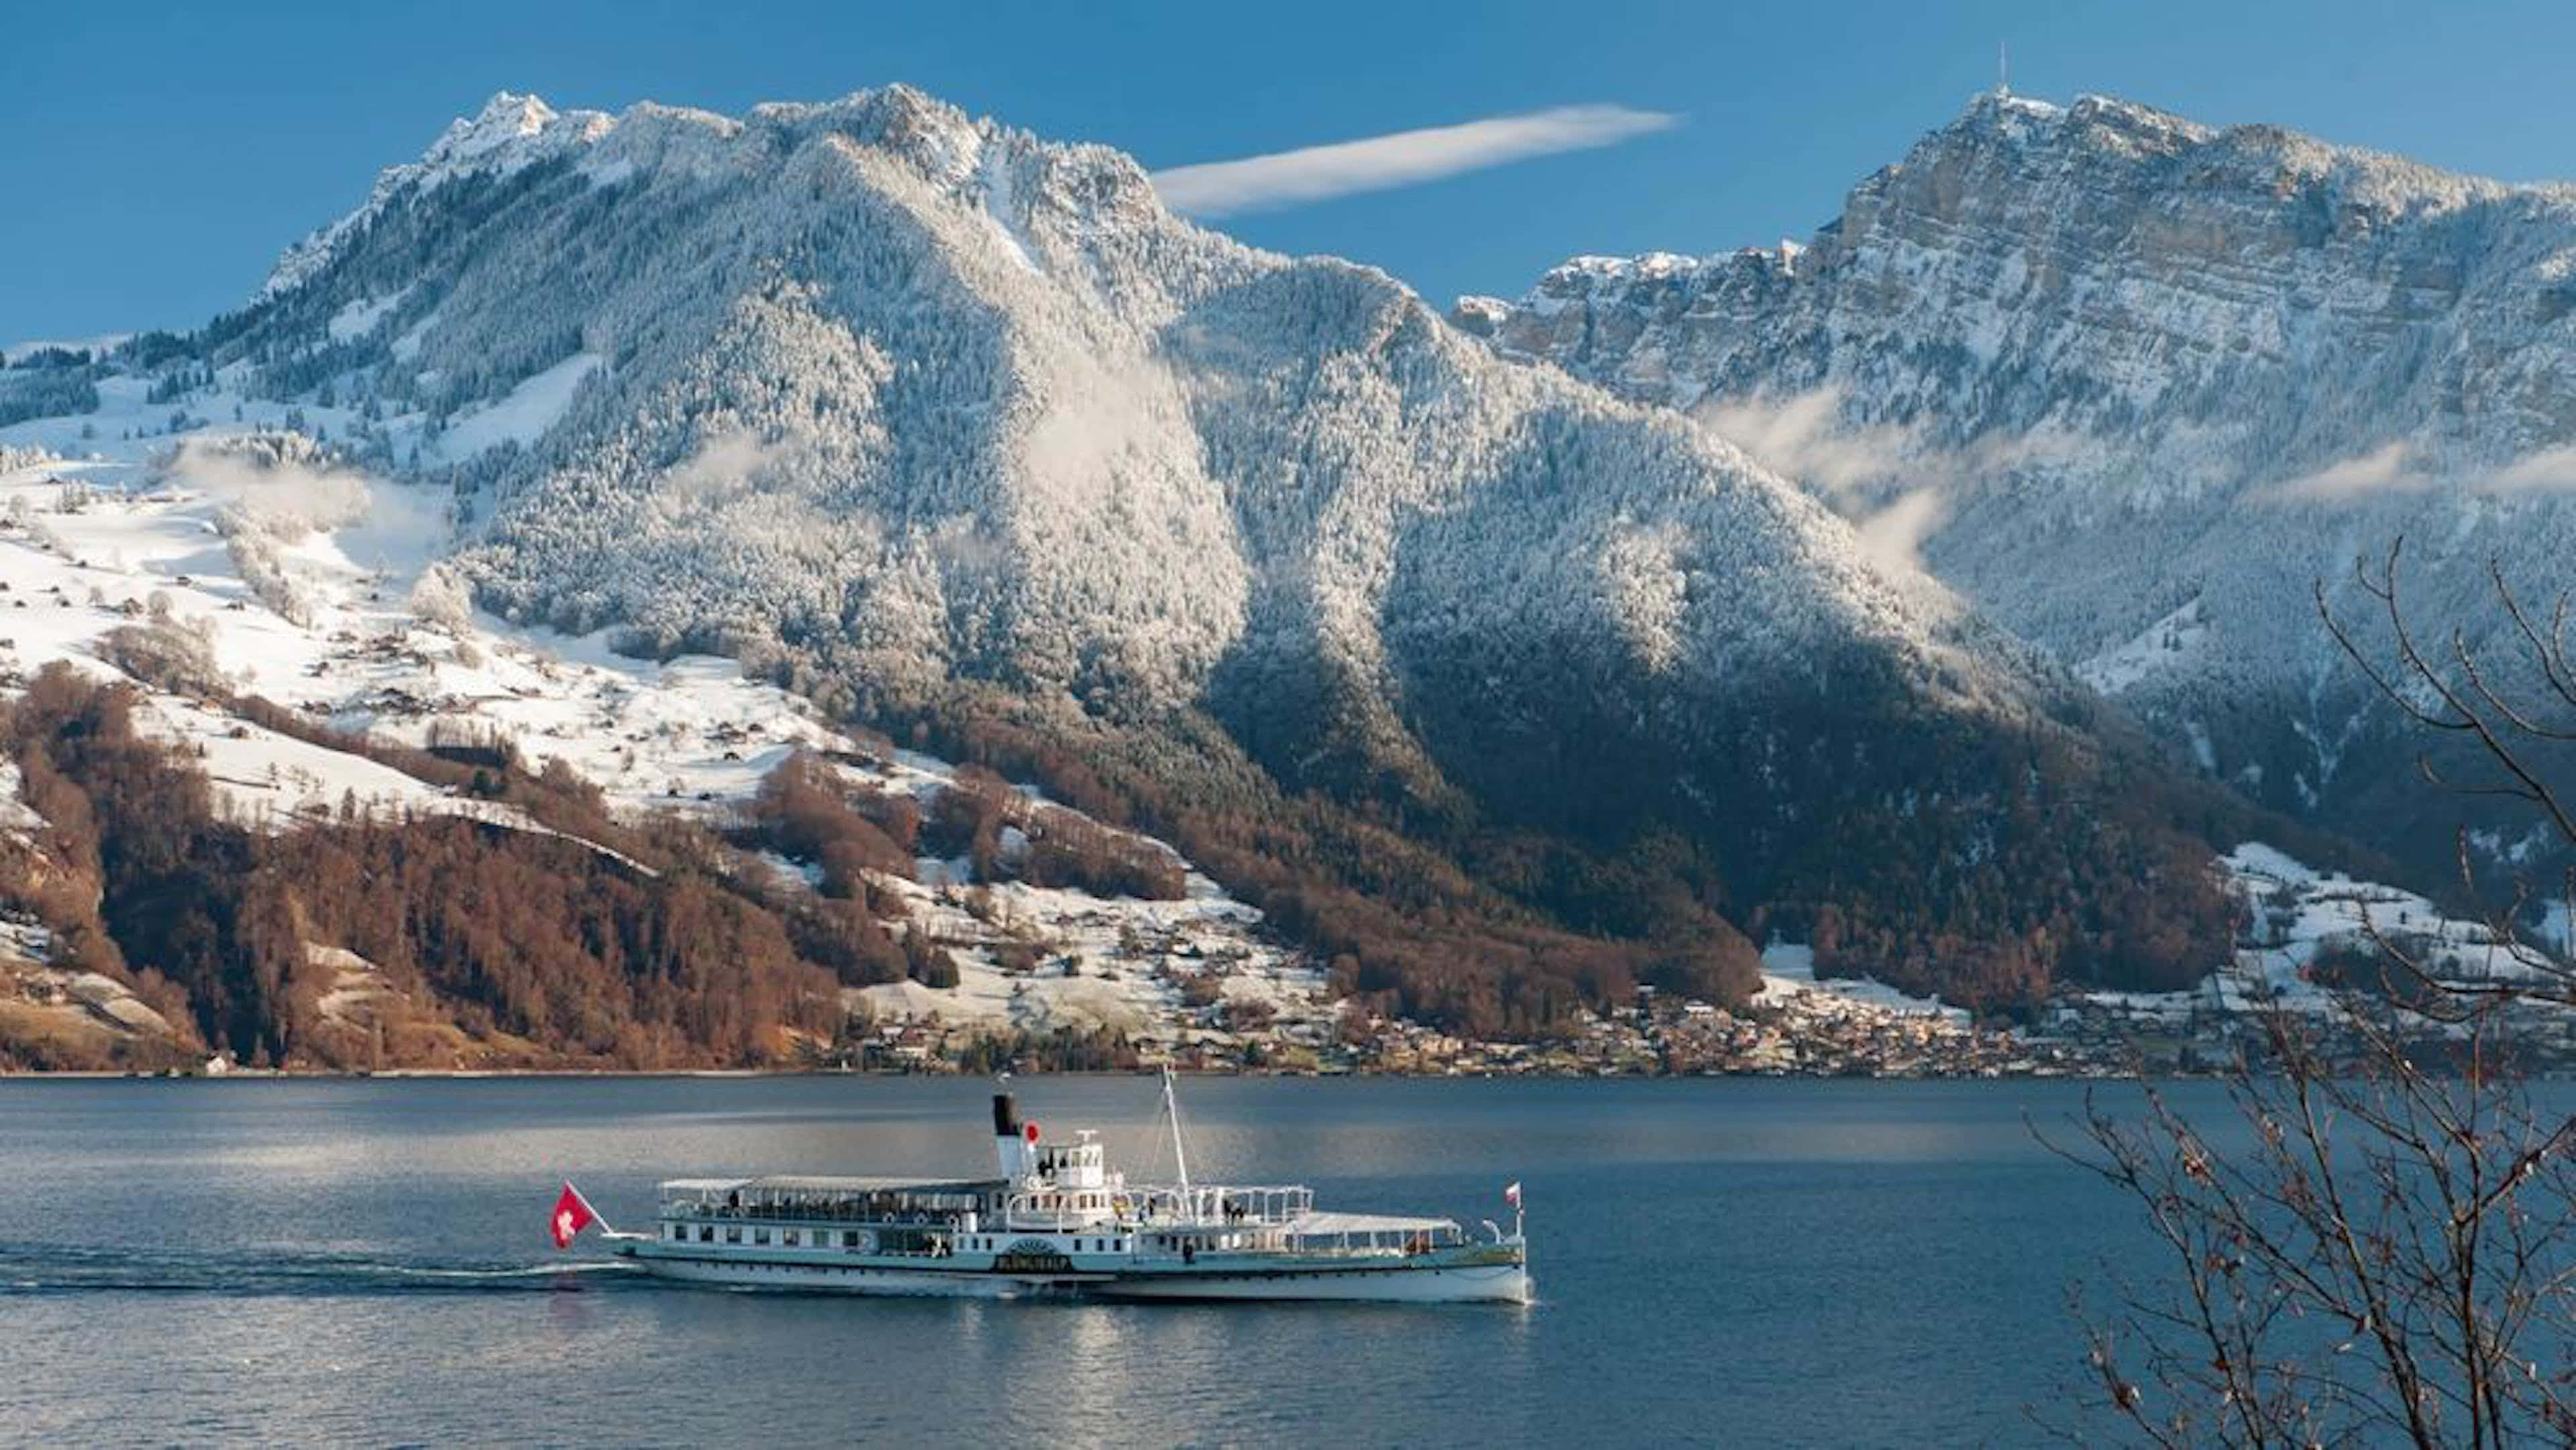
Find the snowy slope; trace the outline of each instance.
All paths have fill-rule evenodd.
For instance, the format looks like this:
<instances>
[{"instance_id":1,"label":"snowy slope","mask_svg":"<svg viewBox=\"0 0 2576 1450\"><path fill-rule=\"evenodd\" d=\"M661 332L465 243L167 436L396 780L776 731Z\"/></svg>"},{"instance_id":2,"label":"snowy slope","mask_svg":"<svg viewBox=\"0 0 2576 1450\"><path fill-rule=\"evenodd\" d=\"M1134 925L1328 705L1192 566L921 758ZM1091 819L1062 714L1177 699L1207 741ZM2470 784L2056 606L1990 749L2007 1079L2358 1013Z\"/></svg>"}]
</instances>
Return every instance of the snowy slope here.
<instances>
[{"instance_id":1,"label":"snowy slope","mask_svg":"<svg viewBox=\"0 0 2576 1450\"><path fill-rule=\"evenodd\" d=\"M1820 979L1815 975L1813 950L1806 946L1776 941L1765 946L1763 954L1763 989L1756 1000L1763 1005L1777 1005L1796 998L1847 1006L1851 1009L1902 1016L1930 1017L1965 1026L1971 1014L1935 999L1913 996L1871 979Z\"/></svg>"},{"instance_id":2,"label":"snowy slope","mask_svg":"<svg viewBox=\"0 0 2576 1450\"><path fill-rule=\"evenodd\" d=\"M2322 579L2339 609L2361 610L2351 563L2405 535L2418 614L2490 645L2503 621L2485 590L2488 561L2540 597L2560 588L2576 531L2576 189L2483 181L2262 126L2215 129L2129 102L2088 96L2069 106L1988 94L1851 192L1841 216L1802 247L1566 262L1515 304L1476 298L1452 315L1510 357L1546 360L1631 398L1689 412L1859 519L1909 504L1904 542L1948 584L2203 755L2211 772L2280 807L2319 814L2396 847L2429 832L2380 786L2405 767L2406 745L2342 665L2314 616L2309 585Z\"/></svg>"},{"instance_id":3,"label":"snowy slope","mask_svg":"<svg viewBox=\"0 0 2576 1450\"><path fill-rule=\"evenodd\" d=\"M2097 992L2078 993L2053 1016L2062 1023L2088 1011L2174 1027L2208 1016L2223 1019L2272 1008L2339 1019L2354 999L2317 972L2328 954L2350 962L2361 1001L2375 1000L2374 985L2384 980L2411 986L2411 978L2385 956L2390 944L2399 945L2434 978L2470 991L2520 983L2555 989L2565 972L2546 969L2538 953L2565 950L2541 933L2521 933L2519 944L2502 941L2484 921L2456 919L2419 894L2309 866L2262 842L2246 842L2221 859L2247 909L2248 928L2236 956L2192 991L2164 993ZM2512 1011L2526 1024L2563 1037L2574 1009L2546 998L2518 1004ZM2449 1025L2409 1016L2416 1028L2437 1033L2454 1030Z\"/></svg>"},{"instance_id":4,"label":"snowy slope","mask_svg":"<svg viewBox=\"0 0 2576 1450\"><path fill-rule=\"evenodd\" d=\"M853 781L930 800L954 775L947 763L909 751L884 760L816 719L810 707L721 659L684 657L654 664L611 653L598 637L568 638L457 610L436 583L421 584L446 542L446 526L412 489L380 479L365 481L365 507L287 547L285 572L305 617L288 619L242 580L222 537L223 511L256 503L242 479L204 465L220 451L194 448L173 458L160 439L107 444L101 457L28 463L0 475L0 695L57 659L107 679L124 675L107 657L110 631L161 622L202 641L225 682L350 731L418 746L437 733L509 736L533 765L561 759L629 812L671 808L723 819L790 750L829 752ZM1169 1040L1202 1015L1181 1004L1179 979L1221 963L1224 993L1272 1000L1282 1021L1327 1022L1334 1005L1320 971L1260 933L1260 916L1193 872L1184 901L1148 902L1010 883L990 888L1005 925L992 927L966 911L963 873L953 881L885 881L961 962L960 987L873 989L855 996L882 1018L933 1017L958 1025L1108 1026ZM281 735L199 698L147 686L143 728L193 747L227 807L272 830L356 801L374 810L466 815L523 830L544 830L514 808L454 795L363 756ZM995 966L994 949L1009 942L1040 947L1057 969L1022 977ZM86 1012L65 984L30 968L20 997L67 1002L56 1014ZM13 766L0 776L0 829L40 824L24 817ZM350 993L370 991L364 967L351 967ZM1067 958L1094 975L1067 977Z\"/></svg>"}]
</instances>

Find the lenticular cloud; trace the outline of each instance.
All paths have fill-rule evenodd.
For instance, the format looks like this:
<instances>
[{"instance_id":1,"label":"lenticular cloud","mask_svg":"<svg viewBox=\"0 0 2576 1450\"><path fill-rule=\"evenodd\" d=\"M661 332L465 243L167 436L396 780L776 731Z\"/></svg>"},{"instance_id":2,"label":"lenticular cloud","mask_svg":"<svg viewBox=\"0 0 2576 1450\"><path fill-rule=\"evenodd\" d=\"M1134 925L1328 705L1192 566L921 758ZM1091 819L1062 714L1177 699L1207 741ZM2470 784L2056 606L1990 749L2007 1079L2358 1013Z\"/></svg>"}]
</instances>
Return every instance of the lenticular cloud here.
<instances>
[{"instance_id":1,"label":"lenticular cloud","mask_svg":"<svg viewBox=\"0 0 2576 1450\"><path fill-rule=\"evenodd\" d=\"M1206 218L1280 208L1356 193L1395 188L1539 156L1608 145L1670 127L1680 119L1672 114L1602 104L1564 107L1219 162L1190 165L1155 172L1150 179L1166 206Z\"/></svg>"}]
</instances>

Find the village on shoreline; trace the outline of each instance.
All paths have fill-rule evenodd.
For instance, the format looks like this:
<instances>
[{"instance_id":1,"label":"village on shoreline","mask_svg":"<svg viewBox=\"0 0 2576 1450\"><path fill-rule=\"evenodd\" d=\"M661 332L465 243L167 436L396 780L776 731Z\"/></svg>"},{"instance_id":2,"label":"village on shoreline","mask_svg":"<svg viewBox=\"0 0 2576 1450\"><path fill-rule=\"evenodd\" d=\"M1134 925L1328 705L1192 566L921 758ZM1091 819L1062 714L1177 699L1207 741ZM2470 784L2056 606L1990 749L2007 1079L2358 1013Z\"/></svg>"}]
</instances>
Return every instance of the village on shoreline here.
<instances>
[{"instance_id":1,"label":"village on shoreline","mask_svg":"<svg viewBox=\"0 0 2576 1450\"><path fill-rule=\"evenodd\" d=\"M1451 1078L1602 1078L1735 1077L1909 1080L2035 1079L2150 1080L2216 1076L2261 1052L2259 1006L2214 992L2161 1000L2069 993L2048 1011L2043 1032L1977 1026L1961 1010L1905 999L1874 983L1814 983L1774 976L1754 1002L1736 1012L1647 992L1634 1011L1586 1018L1576 1036L1540 1043L1474 1041L1411 1022L1378 1020L1322 1031L1311 1021L1285 1022L1254 1032L1180 1029L1130 1038L1122 1034L995 1035L986 1025L917 1020L887 1023L779 1065L743 1068L623 1068L596 1066L390 1066L374 1069L241 1066L222 1053L192 1065L118 1071L0 1072L0 1079L195 1079L238 1080L679 1077L730 1078L827 1075L914 1076L1175 1071L1216 1076ZM2525 1072L2533 1076L2576 1075L2576 1013L2535 1011L2516 1027ZM2313 1029L2329 1053L2350 1030L2309 1009Z\"/></svg>"}]
</instances>

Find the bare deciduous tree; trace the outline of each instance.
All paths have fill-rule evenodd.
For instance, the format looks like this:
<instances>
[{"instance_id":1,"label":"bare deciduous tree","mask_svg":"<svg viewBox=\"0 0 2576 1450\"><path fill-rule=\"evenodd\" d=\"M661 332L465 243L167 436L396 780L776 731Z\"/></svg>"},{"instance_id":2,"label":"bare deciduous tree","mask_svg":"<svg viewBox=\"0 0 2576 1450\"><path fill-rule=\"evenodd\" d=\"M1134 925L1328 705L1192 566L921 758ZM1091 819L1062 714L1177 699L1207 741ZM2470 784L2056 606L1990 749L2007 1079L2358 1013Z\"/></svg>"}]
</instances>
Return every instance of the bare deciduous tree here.
<instances>
[{"instance_id":1,"label":"bare deciduous tree","mask_svg":"<svg viewBox=\"0 0 2576 1450\"><path fill-rule=\"evenodd\" d=\"M2576 1400L2564 1356L2576 1331L2576 1119L2534 1098L2517 1069L2527 1031L2576 1007L2576 966L2522 928L2532 903L2527 881L2501 899L2479 879L2465 828L2457 852L2467 897L2486 901L2477 964L2454 964L2365 916L2382 968L2376 991L2347 991L2324 1017L2274 1000L2259 1013L2259 1036L2228 1081L2231 1111L2206 1130L2151 1087L2139 1114L2118 1116L2089 1099L2076 1145L2058 1149L2136 1200L2162 1253L2146 1277L2124 1279L2109 1314L2087 1314L2090 1398L2128 1434L2153 1444L2309 1445L2363 1443L2487 1446L2533 1438L2576 1439ZM2558 597L2544 626L2499 571L2490 571L2508 631L2505 658L2483 658L2462 628L2426 649L2400 595L2401 544L2355 570L2384 639L2368 639L2316 595L2325 628L2381 695L2422 727L2476 748L2419 757L2424 779L2443 790L2524 802L2574 851L2576 820L2546 752L2576 742L2576 673L2567 643L2569 599Z\"/></svg>"}]
</instances>

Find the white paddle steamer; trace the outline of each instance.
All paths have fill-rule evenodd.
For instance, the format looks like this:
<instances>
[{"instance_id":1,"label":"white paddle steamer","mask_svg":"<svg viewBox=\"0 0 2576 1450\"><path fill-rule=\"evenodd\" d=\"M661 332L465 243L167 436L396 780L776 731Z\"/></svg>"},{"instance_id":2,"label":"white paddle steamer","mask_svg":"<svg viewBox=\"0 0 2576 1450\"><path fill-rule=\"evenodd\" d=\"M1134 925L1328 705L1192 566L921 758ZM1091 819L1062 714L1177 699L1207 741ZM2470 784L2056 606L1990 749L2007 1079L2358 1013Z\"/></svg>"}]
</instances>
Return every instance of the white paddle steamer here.
<instances>
[{"instance_id":1,"label":"white paddle steamer","mask_svg":"<svg viewBox=\"0 0 2576 1450\"><path fill-rule=\"evenodd\" d=\"M1190 1180L1170 1074L1164 1075L1176 1182L1135 1184L1109 1165L1094 1132L1082 1131L1070 1142L1050 1141L1005 1092L992 1099L998 1177L960 1180L800 1176L673 1180L660 1184L658 1222L652 1233L605 1232L616 1252L659 1276L734 1287L867 1293L1002 1296L1043 1294L1125 1300L1318 1300L1527 1303L1531 1296L1517 1182L1504 1192L1515 1222L1508 1235L1488 1220L1481 1239L1447 1219L1319 1211L1305 1185L1211 1185ZM559 1247L598 1216L568 1183L553 1224Z\"/></svg>"}]
</instances>

